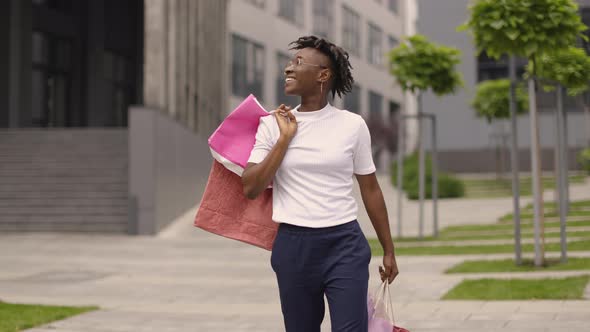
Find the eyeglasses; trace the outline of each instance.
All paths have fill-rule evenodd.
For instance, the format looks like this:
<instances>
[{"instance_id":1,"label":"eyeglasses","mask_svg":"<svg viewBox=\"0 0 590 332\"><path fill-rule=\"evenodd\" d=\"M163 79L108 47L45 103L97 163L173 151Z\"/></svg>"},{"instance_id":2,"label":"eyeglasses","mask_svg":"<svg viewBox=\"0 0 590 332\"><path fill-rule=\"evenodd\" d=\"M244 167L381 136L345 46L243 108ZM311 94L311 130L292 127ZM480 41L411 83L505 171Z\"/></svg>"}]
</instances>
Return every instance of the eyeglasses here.
<instances>
[{"instance_id":1,"label":"eyeglasses","mask_svg":"<svg viewBox=\"0 0 590 332\"><path fill-rule=\"evenodd\" d=\"M308 65L318 67L325 69L329 68L327 66L321 65L308 63L303 61L302 58L297 58L293 60L289 60L287 63L287 67L294 66L296 67L302 65Z\"/></svg>"}]
</instances>

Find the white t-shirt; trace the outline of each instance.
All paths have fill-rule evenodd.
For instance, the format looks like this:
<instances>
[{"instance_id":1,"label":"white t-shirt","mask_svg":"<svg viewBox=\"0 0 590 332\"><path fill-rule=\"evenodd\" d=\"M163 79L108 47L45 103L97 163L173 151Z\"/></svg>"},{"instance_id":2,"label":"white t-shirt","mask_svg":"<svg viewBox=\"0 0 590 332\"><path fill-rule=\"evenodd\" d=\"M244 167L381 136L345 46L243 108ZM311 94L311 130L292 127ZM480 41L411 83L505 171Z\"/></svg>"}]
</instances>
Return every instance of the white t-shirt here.
<instances>
[{"instance_id":1,"label":"white t-shirt","mask_svg":"<svg viewBox=\"0 0 590 332\"><path fill-rule=\"evenodd\" d=\"M297 108L292 111L298 122L297 133L291 141L284 158L273 179L273 220L277 222L315 228L335 226L357 219L357 205L353 195L353 173L361 175L373 173L376 169L372 159L370 134L364 119L355 113L338 109L328 103L323 109L311 112L298 112ZM279 138L280 131L274 115L261 117L256 136L256 141L248 162L259 163L263 161Z\"/></svg>"}]
</instances>

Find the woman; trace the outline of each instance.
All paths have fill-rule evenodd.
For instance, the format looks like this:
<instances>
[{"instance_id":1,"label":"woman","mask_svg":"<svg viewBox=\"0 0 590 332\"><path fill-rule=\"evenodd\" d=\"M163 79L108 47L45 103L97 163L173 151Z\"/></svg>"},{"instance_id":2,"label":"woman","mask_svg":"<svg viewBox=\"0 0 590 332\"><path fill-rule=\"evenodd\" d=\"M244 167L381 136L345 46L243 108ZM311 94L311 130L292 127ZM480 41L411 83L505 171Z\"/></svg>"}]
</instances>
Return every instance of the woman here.
<instances>
[{"instance_id":1,"label":"woman","mask_svg":"<svg viewBox=\"0 0 590 332\"><path fill-rule=\"evenodd\" d=\"M285 69L285 94L301 96L301 103L294 111L282 104L271 116L261 118L254 147L242 177L245 195L253 200L273 181L273 220L280 223L270 260L277 277L286 332L318 332L325 313L324 293L328 301L333 332L366 332L368 324L367 309L368 267L371 256L370 248L357 222L357 205L352 193L354 173L360 186L363 201L384 251L383 266L379 268L382 280L391 283L398 273L385 205L381 190L375 176L375 168L372 158L369 131L364 120L357 114L337 109L328 102L329 93L341 95L350 92L353 82L347 52L326 40L307 35L289 44L296 53Z\"/></svg>"}]
</instances>

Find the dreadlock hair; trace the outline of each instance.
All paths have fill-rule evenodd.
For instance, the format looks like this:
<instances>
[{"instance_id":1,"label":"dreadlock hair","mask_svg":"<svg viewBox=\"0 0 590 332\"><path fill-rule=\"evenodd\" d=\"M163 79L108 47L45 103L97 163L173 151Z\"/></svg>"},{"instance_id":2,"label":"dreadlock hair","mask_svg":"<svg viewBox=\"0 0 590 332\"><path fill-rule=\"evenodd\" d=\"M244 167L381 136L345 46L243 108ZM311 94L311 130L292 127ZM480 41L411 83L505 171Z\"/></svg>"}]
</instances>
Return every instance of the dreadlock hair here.
<instances>
[{"instance_id":1,"label":"dreadlock hair","mask_svg":"<svg viewBox=\"0 0 590 332\"><path fill-rule=\"evenodd\" d=\"M295 41L289 43L290 50L299 50L305 48L314 48L329 57L331 64L331 68L333 75L333 83L331 88L332 94L333 99L337 93L339 97L351 91L354 80L351 73L352 66L349 61L349 54L342 48L323 38L319 38L315 36L305 36L299 38Z\"/></svg>"}]
</instances>

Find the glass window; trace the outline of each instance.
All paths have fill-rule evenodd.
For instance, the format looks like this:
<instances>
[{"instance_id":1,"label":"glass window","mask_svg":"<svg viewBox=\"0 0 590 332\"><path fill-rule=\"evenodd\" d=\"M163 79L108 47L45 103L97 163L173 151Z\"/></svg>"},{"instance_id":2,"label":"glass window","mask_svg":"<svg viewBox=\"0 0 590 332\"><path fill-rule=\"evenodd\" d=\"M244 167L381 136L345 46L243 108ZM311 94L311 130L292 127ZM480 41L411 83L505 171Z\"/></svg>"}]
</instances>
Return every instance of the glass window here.
<instances>
[{"instance_id":1,"label":"glass window","mask_svg":"<svg viewBox=\"0 0 590 332\"><path fill-rule=\"evenodd\" d=\"M391 12L397 14L398 12L398 1L396 0L388 0L388 7Z\"/></svg>"},{"instance_id":2,"label":"glass window","mask_svg":"<svg viewBox=\"0 0 590 332\"><path fill-rule=\"evenodd\" d=\"M67 12L71 11L72 5L72 0L32 0L32 4L34 5L41 6L45 7L49 9L63 12Z\"/></svg>"},{"instance_id":3,"label":"glass window","mask_svg":"<svg viewBox=\"0 0 590 332\"><path fill-rule=\"evenodd\" d=\"M397 124L398 119L400 112L400 104L397 102L393 100L390 100L389 103L389 115L390 123L395 124Z\"/></svg>"},{"instance_id":4,"label":"glass window","mask_svg":"<svg viewBox=\"0 0 590 332\"><path fill-rule=\"evenodd\" d=\"M278 15L295 24L299 26L303 26L304 21L303 0L279 0L279 10Z\"/></svg>"},{"instance_id":5,"label":"glass window","mask_svg":"<svg viewBox=\"0 0 590 332\"><path fill-rule=\"evenodd\" d=\"M32 36L32 59L33 63L38 64L47 64L49 61L49 43L47 37L43 33L35 31Z\"/></svg>"},{"instance_id":6,"label":"glass window","mask_svg":"<svg viewBox=\"0 0 590 332\"><path fill-rule=\"evenodd\" d=\"M33 125L37 126L41 126L45 124L46 110L45 111L46 101L46 79L43 72L38 70L32 70L32 84L31 97L32 107L31 120Z\"/></svg>"},{"instance_id":7,"label":"glass window","mask_svg":"<svg viewBox=\"0 0 590 332\"><path fill-rule=\"evenodd\" d=\"M232 38L232 91L234 95L245 96L247 92L247 80L246 76L247 68L247 42L245 39L238 37L234 35Z\"/></svg>"},{"instance_id":8,"label":"glass window","mask_svg":"<svg viewBox=\"0 0 590 332\"><path fill-rule=\"evenodd\" d=\"M583 22L586 26L590 26L590 7L586 7L581 9L581 17ZM584 33L588 38L588 40L581 40L582 46L582 47L586 49L586 53L590 55L590 29L586 29Z\"/></svg>"},{"instance_id":9,"label":"glass window","mask_svg":"<svg viewBox=\"0 0 590 332\"><path fill-rule=\"evenodd\" d=\"M342 42L343 48L347 50L351 54L358 56L360 56L360 16L355 12L351 9L346 6L343 6L343 38Z\"/></svg>"},{"instance_id":10,"label":"glass window","mask_svg":"<svg viewBox=\"0 0 590 332\"><path fill-rule=\"evenodd\" d=\"M266 5L266 0L243 0L255 6L260 8L264 8Z\"/></svg>"},{"instance_id":11,"label":"glass window","mask_svg":"<svg viewBox=\"0 0 590 332\"><path fill-rule=\"evenodd\" d=\"M251 93L255 95L259 100L263 100L264 59L264 48L261 46L233 34L232 39L232 93L237 96L246 97Z\"/></svg>"},{"instance_id":12,"label":"glass window","mask_svg":"<svg viewBox=\"0 0 590 332\"><path fill-rule=\"evenodd\" d=\"M369 22L368 49L368 57L369 63L377 65L382 65L383 61L384 54L382 48L382 30L377 26Z\"/></svg>"},{"instance_id":13,"label":"glass window","mask_svg":"<svg viewBox=\"0 0 590 332\"><path fill-rule=\"evenodd\" d=\"M382 105L383 99L382 95L379 94L373 91L369 91L369 104L370 118L373 119L382 119Z\"/></svg>"},{"instance_id":14,"label":"glass window","mask_svg":"<svg viewBox=\"0 0 590 332\"><path fill-rule=\"evenodd\" d=\"M399 44L399 42L397 38L391 35L389 35L388 38L388 49L390 50L398 46Z\"/></svg>"},{"instance_id":15,"label":"glass window","mask_svg":"<svg viewBox=\"0 0 590 332\"><path fill-rule=\"evenodd\" d=\"M107 83L105 89L105 104L108 105L108 114L105 118L105 125L110 126L127 126L127 109L132 100L133 81L131 63L126 57L111 51L105 51L103 54L103 74Z\"/></svg>"},{"instance_id":16,"label":"glass window","mask_svg":"<svg viewBox=\"0 0 590 332\"><path fill-rule=\"evenodd\" d=\"M360 114L360 100L361 90L359 86L355 84L354 84L351 91L348 94L344 95L344 109L355 113Z\"/></svg>"},{"instance_id":17,"label":"glass window","mask_svg":"<svg viewBox=\"0 0 590 332\"><path fill-rule=\"evenodd\" d=\"M286 67L287 63L290 59L289 55L279 52L277 54L277 66L276 89L276 105L284 104L292 107L293 108L299 104L299 96L294 96L286 95L284 91L285 83L285 78L284 71Z\"/></svg>"},{"instance_id":18,"label":"glass window","mask_svg":"<svg viewBox=\"0 0 590 332\"><path fill-rule=\"evenodd\" d=\"M68 70L71 68L71 51L72 53L70 42L66 40L58 40L56 43L56 64L59 69Z\"/></svg>"},{"instance_id":19,"label":"glass window","mask_svg":"<svg viewBox=\"0 0 590 332\"><path fill-rule=\"evenodd\" d=\"M333 0L314 0L313 3L313 30L315 35L323 37L328 39L332 39L333 35Z\"/></svg>"}]
</instances>

